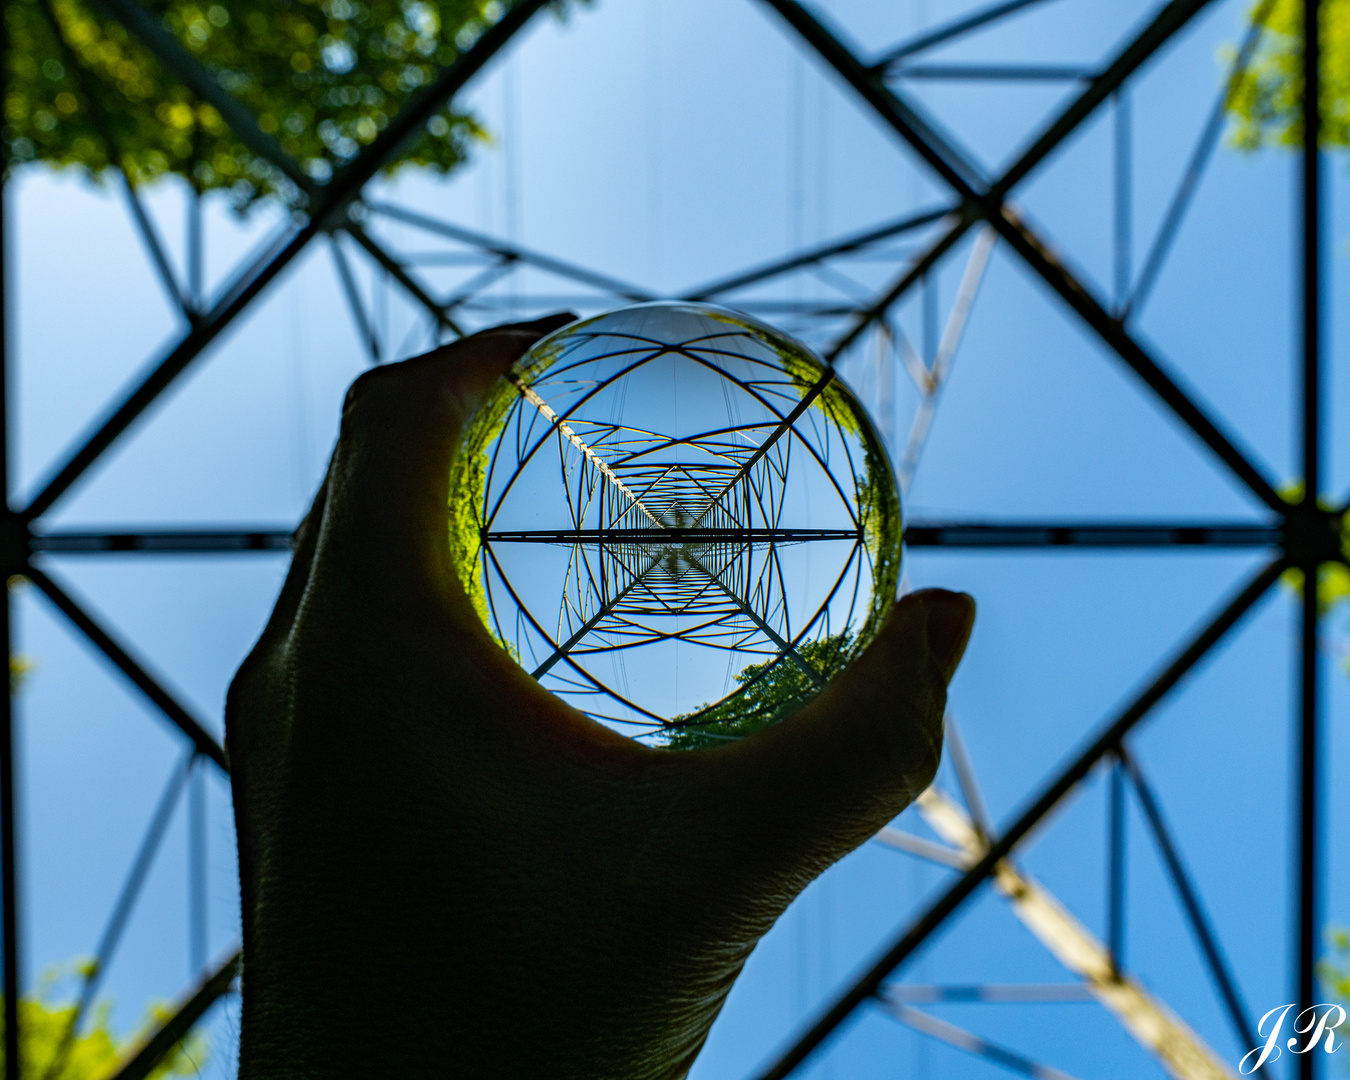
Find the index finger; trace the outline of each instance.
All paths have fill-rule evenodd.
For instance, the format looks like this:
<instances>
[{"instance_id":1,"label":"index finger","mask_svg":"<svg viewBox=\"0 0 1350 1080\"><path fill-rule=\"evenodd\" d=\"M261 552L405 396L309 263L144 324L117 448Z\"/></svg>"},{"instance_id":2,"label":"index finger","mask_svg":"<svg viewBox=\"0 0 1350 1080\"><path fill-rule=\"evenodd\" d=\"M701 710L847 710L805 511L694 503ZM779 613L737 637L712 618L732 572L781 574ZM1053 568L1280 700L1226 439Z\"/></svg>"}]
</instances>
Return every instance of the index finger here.
<instances>
[{"instance_id":1,"label":"index finger","mask_svg":"<svg viewBox=\"0 0 1350 1080\"><path fill-rule=\"evenodd\" d=\"M329 472L327 500L315 564L324 573L339 573L342 585L368 597L415 603L431 595L452 596L457 588L449 556L446 509L451 461L460 429L494 383L537 340L575 317L564 313L536 321L493 328L400 363L375 368L359 377L348 392L338 443Z\"/></svg>"}]
</instances>

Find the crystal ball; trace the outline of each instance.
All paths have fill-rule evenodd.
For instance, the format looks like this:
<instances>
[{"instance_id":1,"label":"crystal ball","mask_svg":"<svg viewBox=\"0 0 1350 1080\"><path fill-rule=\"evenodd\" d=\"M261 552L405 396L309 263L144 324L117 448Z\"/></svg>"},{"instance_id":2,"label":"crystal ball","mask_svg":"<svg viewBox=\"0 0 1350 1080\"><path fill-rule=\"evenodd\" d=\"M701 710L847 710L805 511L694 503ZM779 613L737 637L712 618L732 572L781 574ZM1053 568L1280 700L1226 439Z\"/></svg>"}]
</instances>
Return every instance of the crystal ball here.
<instances>
[{"instance_id":1,"label":"crystal ball","mask_svg":"<svg viewBox=\"0 0 1350 1080\"><path fill-rule=\"evenodd\" d=\"M783 718L817 693L871 641L895 599L903 547L900 498L887 452L864 408L834 372L801 343L743 315L699 303L639 304L572 323L539 341L492 390L463 431L450 475L450 544L457 573L486 628L539 683L592 718L651 745L690 750L740 738Z\"/></svg>"}]
</instances>

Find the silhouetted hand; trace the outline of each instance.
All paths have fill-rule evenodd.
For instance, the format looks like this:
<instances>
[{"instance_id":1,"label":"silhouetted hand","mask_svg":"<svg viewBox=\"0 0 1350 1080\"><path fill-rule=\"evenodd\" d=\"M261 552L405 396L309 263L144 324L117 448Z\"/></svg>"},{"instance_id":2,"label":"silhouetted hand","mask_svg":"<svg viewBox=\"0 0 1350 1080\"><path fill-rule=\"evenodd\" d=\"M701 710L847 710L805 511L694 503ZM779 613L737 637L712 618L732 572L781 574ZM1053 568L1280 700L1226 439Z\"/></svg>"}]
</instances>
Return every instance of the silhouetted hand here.
<instances>
[{"instance_id":1,"label":"silhouetted hand","mask_svg":"<svg viewBox=\"0 0 1350 1080\"><path fill-rule=\"evenodd\" d=\"M488 636L451 569L447 531L448 468L460 426L498 376L530 345L566 317L483 332L419 358L367 372L350 389L329 474L297 538L294 561L271 620L231 686L226 720L240 852L245 944L241 1080L305 1077L494 1077L605 1080L679 1077L690 1067L750 950L806 883L900 812L930 782L939 761L946 685L965 647L975 610L969 597L935 589L906 596L866 653L798 714L737 744L683 753L647 748L590 721L540 687Z\"/></svg>"}]
</instances>

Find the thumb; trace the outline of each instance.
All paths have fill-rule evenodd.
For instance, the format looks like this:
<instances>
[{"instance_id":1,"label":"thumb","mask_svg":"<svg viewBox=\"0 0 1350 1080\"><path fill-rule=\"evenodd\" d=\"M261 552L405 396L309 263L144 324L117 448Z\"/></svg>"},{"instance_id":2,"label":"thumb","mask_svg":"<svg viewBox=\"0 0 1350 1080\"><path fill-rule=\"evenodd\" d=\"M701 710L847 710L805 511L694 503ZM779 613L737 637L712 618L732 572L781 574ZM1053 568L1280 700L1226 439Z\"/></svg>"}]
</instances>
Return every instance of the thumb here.
<instances>
[{"instance_id":1,"label":"thumb","mask_svg":"<svg viewBox=\"0 0 1350 1080\"><path fill-rule=\"evenodd\" d=\"M746 838L768 861L764 869L813 876L852 850L905 808L931 782L940 760L947 685L965 650L974 621L975 603L967 594L932 589L909 594L898 601L884 627L864 653L796 715L724 751L735 773L742 818L755 835Z\"/></svg>"}]
</instances>

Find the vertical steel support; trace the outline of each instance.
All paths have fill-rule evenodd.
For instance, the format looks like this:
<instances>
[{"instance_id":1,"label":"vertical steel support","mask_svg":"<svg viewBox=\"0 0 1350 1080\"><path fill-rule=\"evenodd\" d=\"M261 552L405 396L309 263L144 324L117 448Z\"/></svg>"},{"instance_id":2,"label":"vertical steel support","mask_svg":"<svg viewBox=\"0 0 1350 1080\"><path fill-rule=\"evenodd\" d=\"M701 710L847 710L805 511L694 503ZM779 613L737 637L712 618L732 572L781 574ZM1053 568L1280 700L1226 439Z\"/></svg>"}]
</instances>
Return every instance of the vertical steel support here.
<instances>
[{"instance_id":1,"label":"vertical steel support","mask_svg":"<svg viewBox=\"0 0 1350 1080\"><path fill-rule=\"evenodd\" d=\"M1122 86L1113 94L1113 162L1114 168L1113 201L1114 263L1114 314L1121 319L1130 302L1132 269L1133 208L1132 121L1129 91Z\"/></svg>"},{"instance_id":2,"label":"vertical steel support","mask_svg":"<svg viewBox=\"0 0 1350 1080\"><path fill-rule=\"evenodd\" d=\"M1124 769L1120 756L1112 757L1109 774L1108 811L1107 940L1112 968L1118 974L1124 969L1124 959L1126 894L1125 864L1126 860L1126 818Z\"/></svg>"},{"instance_id":3,"label":"vertical steel support","mask_svg":"<svg viewBox=\"0 0 1350 1080\"><path fill-rule=\"evenodd\" d=\"M938 349L939 332L938 293L937 271L935 267L931 267L923 274L922 285L922 296L923 314L922 337L923 361L930 370L934 368Z\"/></svg>"},{"instance_id":4,"label":"vertical steel support","mask_svg":"<svg viewBox=\"0 0 1350 1080\"><path fill-rule=\"evenodd\" d=\"M6 688L0 696L0 904L3 908L0 946L3 950L3 972L0 984L4 997L5 1080L18 1080L21 1074L19 1024L20 971L18 949L15 776L11 655L11 608L8 581L10 566L2 566L3 612L0 616L0 652L6 664ZM7 259L6 182L9 164L7 141L0 137L0 515L9 518L9 463L7 311ZM9 40L4 20L0 18L0 100L5 96L8 68Z\"/></svg>"},{"instance_id":5,"label":"vertical steel support","mask_svg":"<svg viewBox=\"0 0 1350 1080\"><path fill-rule=\"evenodd\" d=\"M199 753L191 763L188 787L187 828L188 838L188 947L190 972L193 979L202 978L206 970L209 944L208 920L207 822L205 760Z\"/></svg>"},{"instance_id":6,"label":"vertical steel support","mask_svg":"<svg viewBox=\"0 0 1350 1080\"><path fill-rule=\"evenodd\" d=\"M1305 0L1303 15L1303 50L1302 247L1303 329L1302 354L1302 419L1303 511L1315 514L1321 480L1320 379L1321 314L1320 53L1319 22L1320 0ZM1298 773L1296 816L1299 848L1297 894L1297 982L1295 998L1299 1013L1315 1004L1315 972L1319 906L1319 782L1318 757L1319 727L1318 584L1320 556L1310 553L1303 563L1304 585L1301 609L1300 678L1300 719L1297 751ZM1299 1055L1299 1080L1313 1080L1317 1072L1317 1053Z\"/></svg>"},{"instance_id":7,"label":"vertical steel support","mask_svg":"<svg viewBox=\"0 0 1350 1080\"><path fill-rule=\"evenodd\" d=\"M201 312L205 307L203 221L202 195L194 182L189 187L187 213L187 288L189 303L194 312Z\"/></svg>"}]
</instances>

